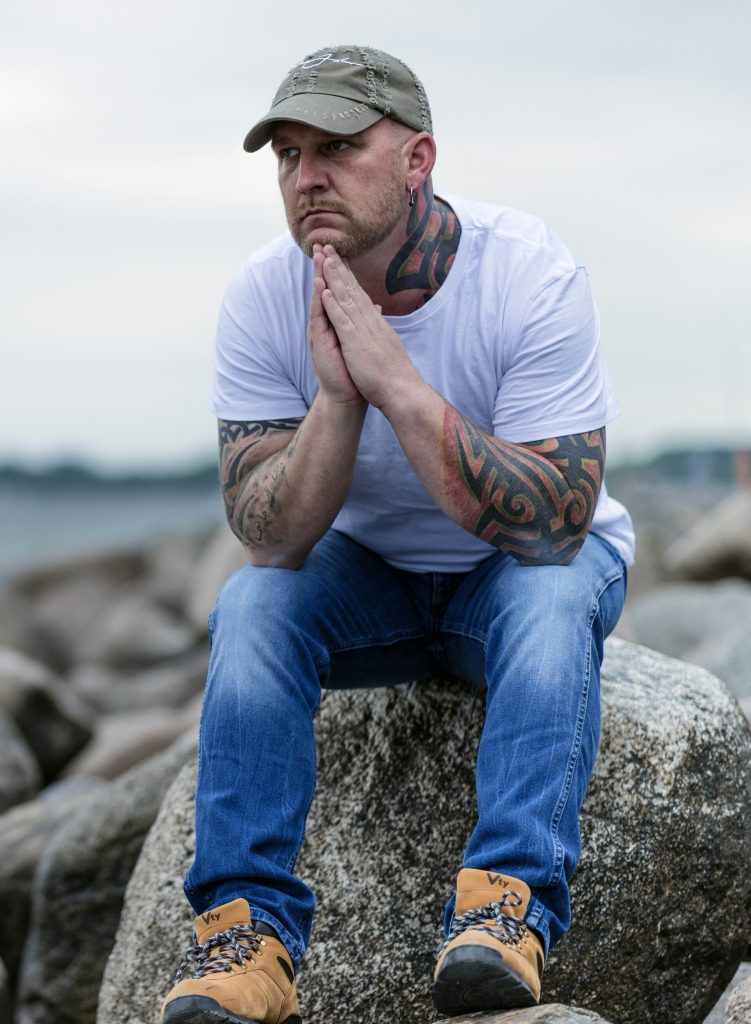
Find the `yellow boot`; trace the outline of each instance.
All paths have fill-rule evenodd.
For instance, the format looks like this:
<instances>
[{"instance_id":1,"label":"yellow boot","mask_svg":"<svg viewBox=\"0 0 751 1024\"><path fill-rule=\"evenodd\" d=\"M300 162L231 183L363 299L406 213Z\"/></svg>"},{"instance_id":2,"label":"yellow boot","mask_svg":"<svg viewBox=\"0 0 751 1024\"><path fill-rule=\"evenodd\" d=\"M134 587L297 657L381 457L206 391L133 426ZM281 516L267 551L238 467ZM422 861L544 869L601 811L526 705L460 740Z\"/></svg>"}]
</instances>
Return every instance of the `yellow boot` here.
<instances>
[{"instance_id":1,"label":"yellow boot","mask_svg":"<svg viewBox=\"0 0 751 1024\"><path fill-rule=\"evenodd\" d=\"M530 900L530 890L523 881L501 873L472 869L461 869L457 879L455 915L450 933L440 952L434 975L433 1001L437 1011L451 1016L478 1011L531 1006L539 1002L544 956L540 939L522 922Z\"/></svg>"},{"instance_id":2,"label":"yellow boot","mask_svg":"<svg viewBox=\"0 0 751 1024\"><path fill-rule=\"evenodd\" d=\"M174 986L163 1003L161 1014L162 1024L224 1024L229 1021L238 1024L301 1024L292 960L284 946L276 937L265 933L267 927L260 923L255 927L251 922L249 906L245 899L237 899L196 917L194 926L196 944L189 949L177 973ZM192 965L193 976L181 981L182 975Z\"/></svg>"}]
</instances>

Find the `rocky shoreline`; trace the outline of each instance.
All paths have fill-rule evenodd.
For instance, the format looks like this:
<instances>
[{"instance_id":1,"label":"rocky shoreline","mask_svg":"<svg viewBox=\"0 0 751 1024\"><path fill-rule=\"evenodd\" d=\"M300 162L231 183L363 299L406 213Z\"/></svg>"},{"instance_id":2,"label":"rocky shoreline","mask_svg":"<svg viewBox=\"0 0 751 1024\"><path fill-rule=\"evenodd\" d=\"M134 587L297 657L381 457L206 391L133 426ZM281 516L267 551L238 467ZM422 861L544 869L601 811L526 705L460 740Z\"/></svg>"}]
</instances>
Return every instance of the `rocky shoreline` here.
<instances>
[{"instance_id":1,"label":"rocky shoreline","mask_svg":"<svg viewBox=\"0 0 751 1024\"><path fill-rule=\"evenodd\" d=\"M0 923L0 1021L16 1024L153 1024L144 1015L114 1016L117 964L143 954L128 923L128 900L169 901L171 928L147 940L173 949L176 928L189 919L175 870L135 892L133 880L144 875L139 859L171 834L176 863L190 848L189 824L175 825L180 835L152 829L158 814L177 813L176 798L163 799L182 771L191 771L207 656L206 619L222 581L244 560L240 547L224 527L215 533L168 539L137 549L78 559L10 579L0 590L0 896L5 911ZM712 492L634 481L619 496L628 503L636 521L640 552L618 636L640 647L612 641L609 656L621 722L629 693L643 693L637 704L648 710L649 679L670 680L689 728L672 762L677 788L662 810L681 815L677 792L690 779L696 792L714 775L692 770L692 758L707 759L700 733L714 729L715 745L742 757L750 732L737 710L751 716L751 489ZM658 1017L692 1024L751 1021L751 977L743 964L726 1012L720 1003L707 1017L707 994L722 991L751 937L751 897L740 881L727 884L726 930L736 936L724 955L710 957L704 992L685 997L695 1016ZM617 770L622 787L609 793L609 808L619 793L630 807L655 808L662 797L639 793L666 773L667 743L650 758L614 725L612 745L601 749L602 791ZM709 852L737 835L736 858L749 856L734 822L745 806L744 766L732 770L740 790L716 787L703 798L717 813L705 818L694 808L691 826ZM551 963L549 991L559 1004L502 1016L504 1021L584 1021L605 1004L596 985L580 992L555 982L555 965ZM331 704L328 716L362 715L363 700L381 722L380 743L389 747L388 701L408 700L418 720L425 713L417 695L367 694L354 709L343 697ZM594 791L589 840L578 879L611 862ZM308 987L309 1024L330 1024L337 1003ZM303 858L311 874L331 869L330 852L316 852L326 830L313 833ZM672 918L660 911L667 957L690 926L676 910ZM675 859L650 838L650 858L664 857L663 884L684 891ZM595 931L589 956L605 972L618 953ZM712 683L703 704L695 699L710 677L684 668L688 662L706 669L730 688L736 701ZM684 669L656 667L645 647L682 660ZM659 966L680 999L680 971L667 961ZM635 749L652 774L625 776ZM416 998L412 1020L426 1020L428 1007ZM320 946L327 947L327 918L321 916ZM360 1012L357 1021L397 1019ZM329 740L330 756L346 756ZM357 874L354 861L348 868L348 885ZM718 939L710 932L706 940L716 952ZM650 914L637 900L636 916ZM713 882L710 864L702 881ZM437 702L453 700L441 690ZM733 874L729 860L722 878ZM739 867L750 876L748 860Z\"/></svg>"}]
</instances>

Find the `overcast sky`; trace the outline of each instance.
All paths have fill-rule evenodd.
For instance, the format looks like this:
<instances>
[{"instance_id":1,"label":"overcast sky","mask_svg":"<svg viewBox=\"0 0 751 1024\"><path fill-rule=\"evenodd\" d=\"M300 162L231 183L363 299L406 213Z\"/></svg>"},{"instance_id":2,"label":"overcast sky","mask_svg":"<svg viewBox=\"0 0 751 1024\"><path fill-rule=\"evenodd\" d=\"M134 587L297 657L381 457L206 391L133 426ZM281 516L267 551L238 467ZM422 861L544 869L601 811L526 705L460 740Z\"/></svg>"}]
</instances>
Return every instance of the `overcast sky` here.
<instances>
[{"instance_id":1,"label":"overcast sky","mask_svg":"<svg viewBox=\"0 0 751 1024\"><path fill-rule=\"evenodd\" d=\"M73 455L110 466L183 466L215 450L215 424L207 408L215 318L225 283L247 255L285 227L271 152L243 153L243 134L267 107L285 71L311 49L340 42L362 42L394 52L418 71L431 100L438 150L436 189L532 211L552 224L588 267L602 316L604 350L621 399L622 416L610 429L610 456L619 459L651 453L672 444L751 442L751 60L751 7L747 0L617 0L514 0L422 4L254 3L249 0L129 0L128 4L73 0L4 0L0 17L1 278L0 458L44 460Z\"/></svg>"}]
</instances>

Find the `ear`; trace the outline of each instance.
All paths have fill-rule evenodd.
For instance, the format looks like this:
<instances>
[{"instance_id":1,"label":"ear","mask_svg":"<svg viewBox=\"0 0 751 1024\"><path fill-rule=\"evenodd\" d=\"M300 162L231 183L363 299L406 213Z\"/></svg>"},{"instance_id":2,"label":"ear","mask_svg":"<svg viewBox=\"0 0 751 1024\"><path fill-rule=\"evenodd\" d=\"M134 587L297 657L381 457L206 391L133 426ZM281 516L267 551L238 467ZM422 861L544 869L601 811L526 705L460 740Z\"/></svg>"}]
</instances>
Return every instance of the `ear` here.
<instances>
[{"instance_id":1,"label":"ear","mask_svg":"<svg viewBox=\"0 0 751 1024\"><path fill-rule=\"evenodd\" d=\"M433 136L426 132L415 133L404 145L404 155L407 167L407 184L412 186L417 193L423 184L430 176L436 160L436 145Z\"/></svg>"}]
</instances>

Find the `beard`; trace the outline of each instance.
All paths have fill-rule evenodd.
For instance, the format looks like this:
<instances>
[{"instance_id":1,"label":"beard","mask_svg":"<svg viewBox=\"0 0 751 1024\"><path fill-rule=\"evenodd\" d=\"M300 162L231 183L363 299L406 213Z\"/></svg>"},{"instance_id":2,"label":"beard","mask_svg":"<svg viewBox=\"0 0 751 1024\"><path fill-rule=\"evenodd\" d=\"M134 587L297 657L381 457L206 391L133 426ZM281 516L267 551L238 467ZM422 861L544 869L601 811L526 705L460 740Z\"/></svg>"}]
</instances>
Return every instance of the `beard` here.
<instances>
[{"instance_id":1,"label":"beard","mask_svg":"<svg viewBox=\"0 0 751 1024\"><path fill-rule=\"evenodd\" d=\"M332 200L321 200L320 205L328 211L343 215L347 221L345 225L328 235L324 229L316 229L316 244L333 244L341 258L351 259L364 254L382 242L392 232L404 215L406 202L403 188L394 180L382 186L378 192L368 195L368 209L355 212L347 204ZM287 214L288 225L295 242L308 258L313 256L313 243L304 227L302 219L307 211L316 208L317 203L314 198Z\"/></svg>"}]
</instances>

